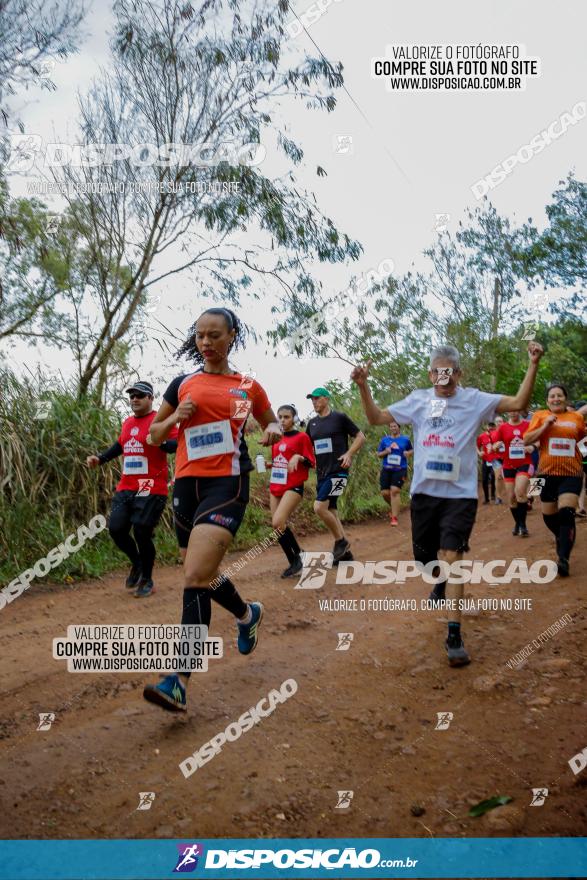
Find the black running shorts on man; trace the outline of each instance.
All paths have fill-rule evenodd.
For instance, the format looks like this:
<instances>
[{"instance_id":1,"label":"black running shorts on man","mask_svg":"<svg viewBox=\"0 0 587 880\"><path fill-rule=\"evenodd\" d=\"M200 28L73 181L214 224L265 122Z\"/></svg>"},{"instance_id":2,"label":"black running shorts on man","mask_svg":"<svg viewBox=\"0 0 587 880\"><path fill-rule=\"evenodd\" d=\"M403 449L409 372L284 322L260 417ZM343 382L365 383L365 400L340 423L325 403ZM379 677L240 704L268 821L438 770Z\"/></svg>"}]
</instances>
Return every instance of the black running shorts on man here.
<instances>
[{"instance_id":1,"label":"black running shorts on man","mask_svg":"<svg viewBox=\"0 0 587 880\"><path fill-rule=\"evenodd\" d=\"M424 564L436 560L440 549L462 552L467 545L474 525L477 508L477 499L441 498L419 493L413 495L411 501L411 516L413 549L414 559Z\"/></svg>"},{"instance_id":2,"label":"black running shorts on man","mask_svg":"<svg viewBox=\"0 0 587 880\"><path fill-rule=\"evenodd\" d=\"M136 491L126 490L120 490L113 495L109 524L110 529L116 531L128 531L132 525L134 527L155 529L161 517L167 501L167 496L161 495L137 495Z\"/></svg>"},{"instance_id":3,"label":"black running shorts on man","mask_svg":"<svg viewBox=\"0 0 587 880\"><path fill-rule=\"evenodd\" d=\"M175 480L173 499L173 508L176 534L180 548L187 548L191 531L194 526L202 524L210 524L222 527L230 531L233 536L237 533L244 517L249 497L249 477L247 473L239 476L209 477L182 477Z\"/></svg>"}]
</instances>

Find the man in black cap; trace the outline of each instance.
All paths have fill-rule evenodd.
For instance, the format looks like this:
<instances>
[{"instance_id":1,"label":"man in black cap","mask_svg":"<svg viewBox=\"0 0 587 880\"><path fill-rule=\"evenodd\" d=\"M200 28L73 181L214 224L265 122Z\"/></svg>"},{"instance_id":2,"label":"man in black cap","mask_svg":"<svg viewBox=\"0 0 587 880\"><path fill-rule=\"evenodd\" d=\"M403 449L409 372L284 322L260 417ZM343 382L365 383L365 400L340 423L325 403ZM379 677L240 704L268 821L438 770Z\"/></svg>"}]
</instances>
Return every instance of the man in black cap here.
<instances>
[{"instance_id":1,"label":"man in black cap","mask_svg":"<svg viewBox=\"0 0 587 880\"><path fill-rule=\"evenodd\" d=\"M147 438L155 413L153 409L153 386L147 381L138 381L127 389L133 414L123 422L118 440L105 452L88 456L85 463L90 467L97 467L123 454L122 474L113 498L109 524L109 530L112 538L121 551L127 555L131 562L131 568L126 581L126 588L134 590L134 597L141 598L149 596L154 590L152 572L155 559L155 547L153 541L153 532L161 517L167 500L168 490L167 453L175 453L177 446L177 427L168 439L158 447L149 444ZM135 538L130 534L132 526Z\"/></svg>"},{"instance_id":2,"label":"man in black cap","mask_svg":"<svg viewBox=\"0 0 587 880\"><path fill-rule=\"evenodd\" d=\"M352 459L365 442L365 436L358 427L346 414L330 409L331 395L325 387L318 387L306 396L312 401L316 416L309 420L306 431L313 444L316 457L317 487L317 497L314 503L314 511L324 523L334 538L333 559L334 564L353 559L350 546L337 512L338 497L342 494L346 487ZM354 438L349 448L348 437Z\"/></svg>"}]
</instances>

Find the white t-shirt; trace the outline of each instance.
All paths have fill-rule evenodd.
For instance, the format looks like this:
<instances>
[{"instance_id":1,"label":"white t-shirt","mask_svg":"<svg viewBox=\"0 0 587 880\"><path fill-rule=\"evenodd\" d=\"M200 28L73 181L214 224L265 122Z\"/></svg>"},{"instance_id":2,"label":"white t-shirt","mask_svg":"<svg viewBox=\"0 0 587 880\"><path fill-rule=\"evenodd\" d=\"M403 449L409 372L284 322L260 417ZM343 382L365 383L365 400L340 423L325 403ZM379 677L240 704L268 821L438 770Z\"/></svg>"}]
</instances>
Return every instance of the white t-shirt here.
<instances>
[{"instance_id":1,"label":"white t-shirt","mask_svg":"<svg viewBox=\"0 0 587 880\"><path fill-rule=\"evenodd\" d=\"M414 469L410 494L422 493L439 498L478 498L476 439L481 422L492 420L502 395L484 392L474 388L457 386L455 394L448 398L436 397L434 388L413 391L404 399L390 405L388 411L400 425L412 425L414 434Z\"/></svg>"}]
</instances>

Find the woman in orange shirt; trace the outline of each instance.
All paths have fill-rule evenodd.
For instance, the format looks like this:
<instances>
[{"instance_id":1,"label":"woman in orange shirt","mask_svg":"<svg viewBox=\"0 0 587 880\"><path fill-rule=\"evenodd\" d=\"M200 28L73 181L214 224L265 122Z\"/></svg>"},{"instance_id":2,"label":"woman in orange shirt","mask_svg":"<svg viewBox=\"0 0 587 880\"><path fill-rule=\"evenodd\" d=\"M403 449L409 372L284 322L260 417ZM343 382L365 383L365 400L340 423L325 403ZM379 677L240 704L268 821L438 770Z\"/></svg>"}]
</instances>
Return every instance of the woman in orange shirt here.
<instances>
[{"instance_id":1,"label":"woman in orange shirt","mask_svg":"<svg viewBox=\"0 0 587 880\"><path fill-rule=\"evenodd\" d=\"M203 313L189 331L189 336L177 356L187 356L200 366L193 372L180 375L171 382L163 396L164 400L150 428L151 440L157 445L167 438L174 425L179 424L173 504L176 532L184 561L183 624L210 626L212 598L237 618L238 648L242 654L252 653L256 644L264 607L258 602L247 603L242 599L231 580L224 574L218 575L219 566L243 519L249 498L249 474L253 467L244 437L246 421L250 412L264 430L260 443L269 447L283 436L263 387L249 376L233 371L228 362L228 353L244 344L245 329L233 311L223 308L210 308ZM147 685L144 690L145 699L171 711L186 711L186 687L190 672L168 674L157 685Z\"/></svg>"},{"instance_id":2,"label":"woman in orange shirt","mask_svg":"<svg viewBox=\"0 0 587 880\"><path fill-rule=\"evenodd\" d=\"M559 576L569 576L569 558L575 539L575 516L582 483L582 457L577 445L587 433L583 414L567 411L567 391L561 384L552 384L547 391L547 409L536 411L524 436L524 444L540 443L540 453L538 475L546 479L541 492L542 511L545 524L555 536L557 551Z\"/></svg>"}]
</instances>

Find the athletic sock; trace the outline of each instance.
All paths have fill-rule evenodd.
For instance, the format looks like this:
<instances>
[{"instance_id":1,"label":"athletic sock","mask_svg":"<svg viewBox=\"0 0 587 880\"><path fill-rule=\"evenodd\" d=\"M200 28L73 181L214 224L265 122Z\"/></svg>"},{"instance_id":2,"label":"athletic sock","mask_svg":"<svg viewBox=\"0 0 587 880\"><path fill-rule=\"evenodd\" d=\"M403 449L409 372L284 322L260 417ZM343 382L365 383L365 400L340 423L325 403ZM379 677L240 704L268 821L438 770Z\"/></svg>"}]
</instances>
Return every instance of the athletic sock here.
<instances>
[{"instance_id":1,"label":"athletic sock","mask_svg":"<svg viewBox=\"0 0 587 880\"><path fill-rule=\"evenodd\" d=\"M297 542L293 534L289 527L286 528L278 539L278 541L290 564L294 562L296 556L299 549L296 552Z\"/></svg>"},{"instance_id":2,"label":"athletic sock","mask_svg":"<svg viewBox=\"0 0 587 880\"><path fill-rule=\"evenodd\" d=\"M557 539L558 544L560 521L559 512L552 514L543 514L543 520L548 529L550 530Z\"/></svg>"},{"instance_id":3,"label":"athletic sock","mask_svg":"<svg viewBox=\"0 0 587 880\"><path fill-rule=\"evenodd\" d=\"M223 576L220 585L214 589L210 590L211 598L232 614L239 619L243 618L247 612L247 604L242 598L229 578Z\"/></svg>"},{"instance_id":4,"label":"athletic sock","mask_svg":"<svg viewBox=\"0 0 587 880\"><path fill-rule=\"evenodd\" d=\"M559 518L560 522L559 527L558 554L561 558L568 560L570 556L575 540L575 513L573 508L569 507L564 507L559 510Z\"/></svg>"},{"instance_id":5,"label":"athletic sock","mask_svg":"<svg viewBox=\"0 0 587 880\"><path fill-rule=\"evenodd\" d=\"M209 627L211 619L211 590L208 588L203 588L185 587L183 594L183 610L181 623L188 625L203 625ZM191 673L182 671L182 675L189 678Z\"/></svg>"},{"instance_id":6,"label":"athletic sock","mask_svg":"<svg viewBox=\"0 0 587 880\"><path fill-rule=\"evenodd\" d=\"M515 522L517 526L519 523L519 516L518 507L510 507L510 511Z\"/></svg>"},{"instance_id":7,"label":"athletic sock","mask_svg":"<svg viewBox=\"0 0 587 880\"><path fill-rule=\"evenodd\" d=\"M459 622L448 622L448 643L453 646L458 646L461 642L461 635L460 626L461 626Z\"/></svg>"},{"instance_id":8,"label":"athletic sock","mask_svg":"<svg viewBox=\"0 0 587 880\"><path fill-rule=\"evenodd\" d=\"M431 593L438 599L445 599L446 580L442 582L436 583Z\"/></svg>"},{"instance_id":9,"label":"athletic sock","mask_svg":"<svg viewBox=\"0 0 587 880\"><path fill-rule=\"evenodd\" d=\"M249 624L252 619L252 611L251 606L247 603L245 614L239 619L239 623L244 624Z\"/></svg>"},{"instance_id":10,"label":"athletic sock","mask_svg":"<svg viewBox=\"0 0 587 880\"><path fill-rule=\"evenodd\" d=\"M517 506L518 514L518 521L519 525L525 528L526 526L526 518L527 514L528 506L527 502L518 502L518 508Z\"/></svg>"}]
</instances>

